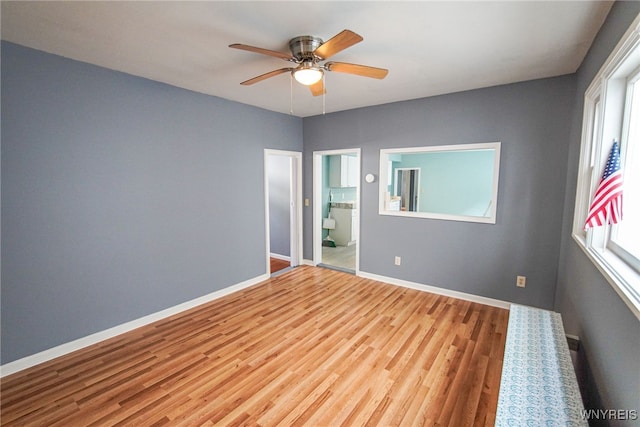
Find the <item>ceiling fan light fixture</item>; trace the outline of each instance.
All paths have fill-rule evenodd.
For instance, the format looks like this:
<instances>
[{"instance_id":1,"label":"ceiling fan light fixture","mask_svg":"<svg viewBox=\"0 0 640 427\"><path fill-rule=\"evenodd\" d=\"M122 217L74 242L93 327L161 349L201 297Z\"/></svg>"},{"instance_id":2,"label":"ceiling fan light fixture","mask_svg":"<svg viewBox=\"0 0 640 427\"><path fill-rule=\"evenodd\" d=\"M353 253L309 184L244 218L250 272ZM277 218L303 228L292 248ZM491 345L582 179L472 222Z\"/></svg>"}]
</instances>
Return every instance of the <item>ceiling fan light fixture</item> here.
<instances>
[{"instance_id":1,"label":"ceiling fan light fixture","mask_svg":"<svg viewBox=\"0 0 640 427\"><path fill-rule=\"evenodd\" d=\"M362 36L346 29L325 42L317 37L307 35L295 37L289 41L290 54L263 48L237 43L229 45L230 48L238 49L261 54L285 60L297 64L295 67L282 68L265 73L240 83L247 86L284 73L290 73L290 80L292 85L293 79L309 88L313 96L320 96L326 94L325 83L323 79L325 71L331 71L378 79L384 79L389 70L363 65L340 62L323 62L338 53L362 41Z\"/></svg>"},{"instance_id":2,"label":"ceiling fan light fixture","mask_svg":"<svg viewBox=\"0 0 640 427\"><path fill-rule=\"evenodd\" d=\"M304 85L309 86L314 84L321 80L323 76L323 71L317 67L305 65L293 71L293 75L296 80L300 83Z\"/></svg>"}]
</instances>

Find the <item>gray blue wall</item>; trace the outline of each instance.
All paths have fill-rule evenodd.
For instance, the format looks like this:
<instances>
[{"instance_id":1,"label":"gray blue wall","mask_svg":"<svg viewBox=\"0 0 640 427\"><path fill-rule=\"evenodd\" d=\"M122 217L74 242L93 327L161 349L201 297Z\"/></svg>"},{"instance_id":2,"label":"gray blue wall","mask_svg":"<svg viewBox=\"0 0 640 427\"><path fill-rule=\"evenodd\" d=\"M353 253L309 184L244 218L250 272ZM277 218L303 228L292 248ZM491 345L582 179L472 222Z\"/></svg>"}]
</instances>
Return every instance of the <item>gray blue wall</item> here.
<instances>
[{"instance_id":1,"label":"gray blue wall","mask_svg":"<svg viewBox=\"0 0 640 427\"><path fill-rule=\"evenodd\" d=\"M560 77L353 110L304 119L305 194L311 194L311 160L313 151L362 147L362 176L368 173L379 174L379 149L502 141L497 217L496 225L378 215L378 181L372 184L361 181L361 201L360 270L367 272L445 288L549 309L553 307L563 207L569 131L574 99L575 76ZM304 218L305 258L312 259L311 224L311 209L306 209ZM527 275L527 287L523 289L515 286L516 275ZM395 255L402 256L402 266L394 266Z\"/></svg>"},{"instance_id":2,"label":"gray blue wall","mask_svg":"<svg viewBox=\"0 0 640 427\"><path fill-rule=\"evenodd\" d=\"M265 268L265 219L263 182L264 148L302 151L302 120L89 65L2 42L2 292L1 311L3 364L172 306L266 273Z\"/></svg>"},{"instance_id":3,"label":"gray blue wall","mask_svg":"<svg viewBox=\"0 0 640 427\"><path fill-rule=\"evenodd\" d=\"M571 125L562 234L562 244L559 263L559 271L556 293L555 310L561 312L567 332L580 337L582 346L580 363L584 372L583 381L588 387L586 395L588 407L602 407L610 409L640 409L640 323L571 237L581 136L584 93L600 68L640 10L640 2L616 2L584 61L577 73L577 88ZM624 425L640 425L640 420L621 424Z\"/></svg>"}]
</instances>

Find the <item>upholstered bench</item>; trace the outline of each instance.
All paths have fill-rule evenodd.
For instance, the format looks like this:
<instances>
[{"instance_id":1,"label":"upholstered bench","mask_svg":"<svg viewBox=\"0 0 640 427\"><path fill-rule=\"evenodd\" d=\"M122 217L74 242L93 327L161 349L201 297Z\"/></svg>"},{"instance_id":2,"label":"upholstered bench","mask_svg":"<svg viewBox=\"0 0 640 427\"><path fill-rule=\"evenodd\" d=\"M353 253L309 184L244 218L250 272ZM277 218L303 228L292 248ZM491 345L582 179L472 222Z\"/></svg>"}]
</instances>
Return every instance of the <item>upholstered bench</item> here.
<instances>
[{"instance_id":1,"label":"upholstered bench","mask_svg":"<svg viewBox=\"0 0 640 427\"><path fill-rule=\"evenodd\" d=\"M561 320L560 314L549 311L511 304L495 426L588 426L583 414L584 409Z\"/></svg>"}]
</instances>

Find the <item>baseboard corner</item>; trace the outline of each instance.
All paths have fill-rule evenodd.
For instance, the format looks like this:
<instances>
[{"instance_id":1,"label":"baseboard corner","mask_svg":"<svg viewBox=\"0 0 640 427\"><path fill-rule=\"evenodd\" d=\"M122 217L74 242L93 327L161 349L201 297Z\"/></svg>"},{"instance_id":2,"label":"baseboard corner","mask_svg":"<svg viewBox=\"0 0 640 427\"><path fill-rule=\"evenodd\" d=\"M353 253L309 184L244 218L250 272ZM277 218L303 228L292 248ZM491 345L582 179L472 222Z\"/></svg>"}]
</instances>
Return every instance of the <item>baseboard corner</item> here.
<instances>
[{"instance_id":1,"label":"baseboard corner","mask_svg":"<svg viewBox=\"0 0 640 427\"><path fill-rule=\"evenodd\" d=\"M81 349L149 324L190 309L259 283L269 278L269 274L263 274L205 295L142 317L77 339L7 363L0 366L0 378L10 375Z\"/></svg>"}]
</instances>

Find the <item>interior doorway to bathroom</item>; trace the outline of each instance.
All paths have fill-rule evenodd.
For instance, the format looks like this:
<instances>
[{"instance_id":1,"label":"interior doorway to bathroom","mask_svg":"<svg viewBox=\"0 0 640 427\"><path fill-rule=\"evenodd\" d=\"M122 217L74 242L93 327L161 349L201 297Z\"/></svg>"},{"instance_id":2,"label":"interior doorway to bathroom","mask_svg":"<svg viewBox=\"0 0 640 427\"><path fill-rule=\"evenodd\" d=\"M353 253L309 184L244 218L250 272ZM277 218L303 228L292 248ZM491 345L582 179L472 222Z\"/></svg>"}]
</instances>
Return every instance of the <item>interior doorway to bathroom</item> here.
<instances>
[{"instance_id":1,"label":"interior doorway to bathroom","mask_svg":"<svg viewBox=\"0 0 640 427\"><path fill-rule=\"evenodd\" d=\"M266 149L264 158L265 184L266 250L267 257L266 266L268 274L272 275L277 274L299 265L302 255L302 178L301 169L302 157L301 153Z\"/></svg>"},{"instance_id":2,"label":"interior doorway to bathroom","mask_svg":"<svg viewBox=\"0 0 640 427\"><path fill-rule=\"evenodd\" d=\"M360 166L361 156L360 149L345 149L341 150L320 151L314 152L313 161L313 189L314 204L313 221L314 243L313 260L315 265L326 267L357 274L359 270L360 198Z\"/></svg>"}]
</instances>

